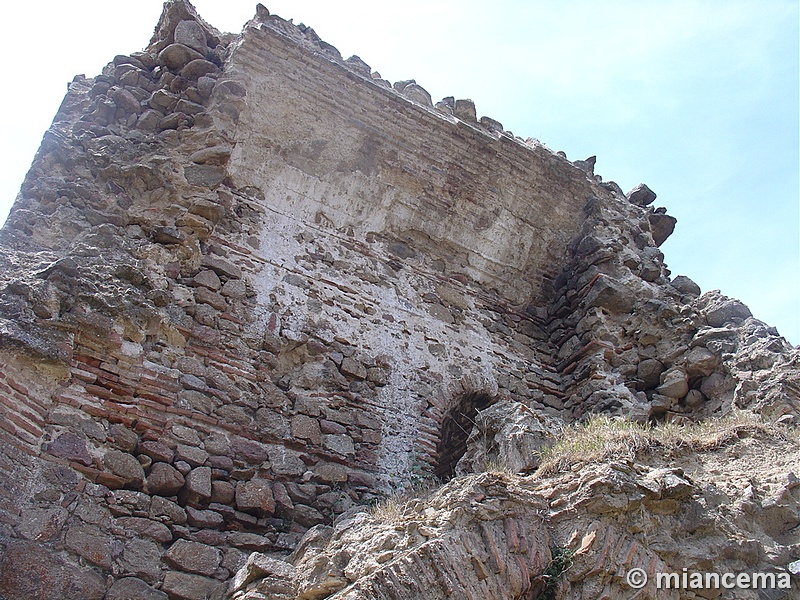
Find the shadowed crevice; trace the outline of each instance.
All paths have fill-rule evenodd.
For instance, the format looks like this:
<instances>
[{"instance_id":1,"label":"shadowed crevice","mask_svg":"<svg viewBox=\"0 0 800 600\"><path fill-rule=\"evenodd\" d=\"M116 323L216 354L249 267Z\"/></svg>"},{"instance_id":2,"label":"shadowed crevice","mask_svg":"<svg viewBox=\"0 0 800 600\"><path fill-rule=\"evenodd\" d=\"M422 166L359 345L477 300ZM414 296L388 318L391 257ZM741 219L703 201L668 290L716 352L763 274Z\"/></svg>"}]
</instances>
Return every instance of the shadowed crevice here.
<instances>
[{"instance_id":1,"label":"shadowed crevice","mask_svg":"<svg viewBox=\"0 0 800 600\"><path fill-rule=\"evenodd\" d=\"M437 445L437 461L433 471L435 476L442 481L447 481L455 475L455 467L467 450L467 440L472 429L478 411L486 408L496 402L497 398L484 392L471 392L463 395L461 399L448 411L441 423L439 441Z\"/></svg>"}]
</instances>

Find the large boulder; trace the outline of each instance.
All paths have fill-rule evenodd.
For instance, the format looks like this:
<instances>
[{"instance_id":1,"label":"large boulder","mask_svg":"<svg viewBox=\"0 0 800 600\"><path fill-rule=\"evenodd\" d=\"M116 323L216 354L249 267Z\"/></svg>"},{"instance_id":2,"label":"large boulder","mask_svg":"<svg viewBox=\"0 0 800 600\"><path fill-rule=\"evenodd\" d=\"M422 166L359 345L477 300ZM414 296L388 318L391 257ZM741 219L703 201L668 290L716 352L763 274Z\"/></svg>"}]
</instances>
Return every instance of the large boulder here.
<instances>
[{"instance_id":1,"label":"large boulder","mask_svg":"<svg viewBox=\"0 0 800 600\"><path fill-rule=\"evenodd\" d=\"M515 473L532 471L539 466L541 449L552 445L564 425L561 420L536 413L525 405L509 401L500 401L479 412L475 418L475 425L467 442L466 452L456 466L456 474L462 474L496 468L507 470Z\"/></svg>"}]
</instances>

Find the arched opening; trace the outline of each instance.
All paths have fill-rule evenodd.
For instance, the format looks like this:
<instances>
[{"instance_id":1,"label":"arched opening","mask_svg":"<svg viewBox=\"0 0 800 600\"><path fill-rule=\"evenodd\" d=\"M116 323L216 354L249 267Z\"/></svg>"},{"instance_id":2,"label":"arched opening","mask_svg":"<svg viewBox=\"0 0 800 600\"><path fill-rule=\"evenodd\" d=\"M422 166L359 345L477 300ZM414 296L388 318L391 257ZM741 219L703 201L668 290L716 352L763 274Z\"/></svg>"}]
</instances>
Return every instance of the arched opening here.
<instances>
[{"instance_id":1,"label":"arched opening","mask_svg":"<svg viewBox=\"0 0 800 600\"><path fill-rule=\"evenodd\" d=\"M447 481L455 475L455 467L467 450L467 440L472 429L478 411L484 409L494 403L496 399L493 395L483 392L471 392L466 394L445 414L440 427L440 436L437 445L437 461L433 472L436 477L442 481Z\"/></svg>"}]
</instances>

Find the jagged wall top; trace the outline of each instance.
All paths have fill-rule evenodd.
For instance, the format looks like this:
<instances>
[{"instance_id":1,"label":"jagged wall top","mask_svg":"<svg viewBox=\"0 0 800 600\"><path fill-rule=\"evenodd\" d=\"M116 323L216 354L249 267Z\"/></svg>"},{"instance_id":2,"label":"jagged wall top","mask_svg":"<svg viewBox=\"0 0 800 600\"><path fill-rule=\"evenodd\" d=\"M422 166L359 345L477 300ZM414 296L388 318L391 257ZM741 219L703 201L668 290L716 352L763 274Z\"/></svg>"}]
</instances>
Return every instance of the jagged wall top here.
<instances>
[{"instance_id":1,"label":"jagged wall top","mask_svg":"<svg viewBox=\"0 0 800 600\"><path fill-rule=\"evenodd\" d=\"M451 96L434 103L429 93L413 79L398 81L394 83L382 78L379 72L374 70L357 55L345 59L335 46L321 39L313 28L301 23L297 25L272 13L263 4L258 4L253 18L244 27L268 27L304 45L314 52L322 54L332 61L343 66L351 72L385 89L392 90L411 102L430 109L452 122L459 120L477 127L483 132L495 137L503 136L527 147L546 146L534 138L524 139L503 128L502 123L487 116L477 117L475 104L469 99L456 99ZM174 33L177 25L183 20L196 21L206 33L211 49L221 42L225 47L238 36L230 33L222 33L204 20L188 0L168 0L165 4L158 24L148 47L150 51L159 52L175 41ZM594 178L594 156L586 160L577 160L573 164ZM562 151L559 156L567 157Z\"/></svg>"},{"instance_id":2,"label":"jagged wall top","mask_svg":"<svg viewBox=\"0 0 800 600\"><path fill-rule=\"evenodd\" d=\"M209 47L214 48L222 40L229 41L233 34L223 34L203 19L192 4L185 0L169 0L164 4L162 12L149 44L147 50L155 53L159 52L169 45L175 42L175 29L181 21L192 21L200 25L207 37Z\"/></svg>"}]
</instances>

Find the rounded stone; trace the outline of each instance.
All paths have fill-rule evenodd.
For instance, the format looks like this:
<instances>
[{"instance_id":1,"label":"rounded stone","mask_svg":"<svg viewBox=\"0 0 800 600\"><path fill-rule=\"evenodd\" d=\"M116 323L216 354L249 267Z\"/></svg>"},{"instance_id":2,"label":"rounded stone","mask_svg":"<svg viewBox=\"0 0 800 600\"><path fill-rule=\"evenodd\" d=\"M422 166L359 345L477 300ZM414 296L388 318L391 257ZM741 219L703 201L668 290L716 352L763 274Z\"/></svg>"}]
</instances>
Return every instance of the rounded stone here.
<instances>
[{"instance_id":1,"label":"rounded stone","mask_svg":"<svg viewBox=\"0 0 800 600\"><path fill-rule=\"evenodd\" d=\"M203 76L219 72L219 68L214 64L204 59L195 59L186 64L181 71L181 76L190 80L195 80Z\"/></svg>"},{"instance_id":2,"label":"rounded stone","mask_svg":"<svg viewBox=\"0 0 800 600\"><path fill-rule=\"evenodd\" d=\"M197 51L183 44L176 43L168 46L161 51L158 58L160 63L175 71L180 70L190 62L199 59L204 59L204 56Z\"/></svg>"},{"instance_id":3,"label":"rounded stone","mask_svg":"<svg viewBox=\"0 0 800 600\"><path fill-rule=\"evenodd\" d=\"M672 398L682 398L689 392L688 378L687 374L682 368L672 368L661 375L661 383L656 389L657 393Z\"/></svg>"},{"instance_id":4,"label":"rounded stone","mask_svg":"<svg viewBox=\"0 0 800 600\"><path fill-rule=\"evenodd\" d=\"M117 450L108 450L103 458L103 464L110 472L124 480L126 486L130 486L138 489L142 486L145 477L143 468L139 461L131 455Z\"/></svg>"},{"instance_id":5,"label":"rounded stone","mask_svg":"<svg viewBox=\"0 0 800 600\"><path fill-rule=\"evenodd\" d=\"M644 389L651 389L659 385L661 375L665 369L664 365L660 361L653 359L645 359L640 362L637 367L637 378L643 382Z\"/></svg>"},{"instance_id":6,"label":"rounded stone","mask_svg":"<svg viewBox=\"0 0 800 600\"><path fill-rule=\"evenodd\" d=\"M147 489L149 493L164 496L171 496L176 494L183 486L185 482L185 478L179 471L169 464L162 462L157 462L153 464L150 474L147 478Z\"/></svg>"}]
</instances>

